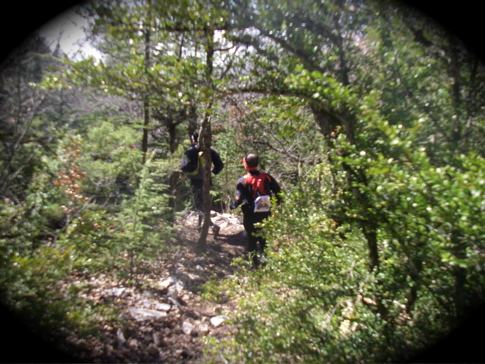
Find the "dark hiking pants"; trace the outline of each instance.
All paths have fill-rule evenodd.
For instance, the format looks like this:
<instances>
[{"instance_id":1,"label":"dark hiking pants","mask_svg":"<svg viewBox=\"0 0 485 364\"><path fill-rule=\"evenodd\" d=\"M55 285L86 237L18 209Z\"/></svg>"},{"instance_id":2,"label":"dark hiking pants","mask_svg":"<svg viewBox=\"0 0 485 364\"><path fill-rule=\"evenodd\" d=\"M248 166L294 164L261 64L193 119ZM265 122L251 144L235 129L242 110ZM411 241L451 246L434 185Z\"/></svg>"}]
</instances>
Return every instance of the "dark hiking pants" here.
<instances>
[{"instance_id":1,"label":"dark hiking pants","mask_svg":"<svg viewBox=\"0 0 485 364\"><path fill-rule=\"evenodd\" d=\"M266 244L266 240L260 236L260 228L255 227L255 223L256 224L262 221L270 216L270 213L244 213L243 224L248 237L248 241L247 252L258 252L258 241L259 243L259 251L264 252Z\"/></svg>"}]
</instances>

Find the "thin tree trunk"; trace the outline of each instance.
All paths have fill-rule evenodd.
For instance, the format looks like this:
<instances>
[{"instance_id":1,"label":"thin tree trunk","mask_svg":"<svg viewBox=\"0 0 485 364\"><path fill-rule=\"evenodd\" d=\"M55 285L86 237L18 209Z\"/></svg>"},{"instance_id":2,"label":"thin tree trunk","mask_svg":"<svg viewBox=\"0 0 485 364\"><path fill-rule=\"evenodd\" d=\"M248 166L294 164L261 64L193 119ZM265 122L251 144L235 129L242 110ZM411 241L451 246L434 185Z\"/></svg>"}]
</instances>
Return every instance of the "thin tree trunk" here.
<instances>
[{"instance_id":1,"label":"thin tree trunk","mask_svg":"<svg viewBox=\"0 0 485 364\"><path fill-rule=\"evenodd\" d=\"M205 167L203 175L203 187L202 191L203 197L203 206L202 210L204 217L198 242L197 243L197 250L202 251L206 251L206 243L210 222L211 198L210 194L211 180L211 165L212 163L210 150L211 148L211 126L210 117L207 112L201 125L201 133L199 143L201 146L201 150L203 153L203 157L205 160Z\"/></svg>"},{"instance_id":2,"label":"thin tree trunk","mask_svg":"<svg viewBox=\"0 0 485 364\"><path fill-rule=\"evenodd\" d=\"M199 143L205 159L205 167L203 177L203 208L204 218L199 239L197 243L197 250L202 251L206 251L206 243L210 221L211 195L210 197L211 177L211 166L212 164L210 151L212 138L211 123L210 117L212 110L212 101L210 101L205 111L205 115L201 125L201 134L199 138ZM212 85L213 60L214 50L214 31L209 29L205 30L207 42L206 57L206 78L208 85ZM211 99L213 90L209 89L207 95Z\"/></svg>"},{"instance_id":3,"label":"thin tree trunk","mask_svg":"<svg viewBox=\"0 0 485 364\"><path fill-rule=\"evenodd\" d=\"M144 120L144 124L142 140L142 150L143 154L142 161L144 165L147 156L148 146L148 128L150 120L150 106L148 88L143 99ZM149 0L148 3L147 20L145 24L145 72L147 76L150 65L150 51L151 29L151 1Z\"/></svg>"}]
</instances>

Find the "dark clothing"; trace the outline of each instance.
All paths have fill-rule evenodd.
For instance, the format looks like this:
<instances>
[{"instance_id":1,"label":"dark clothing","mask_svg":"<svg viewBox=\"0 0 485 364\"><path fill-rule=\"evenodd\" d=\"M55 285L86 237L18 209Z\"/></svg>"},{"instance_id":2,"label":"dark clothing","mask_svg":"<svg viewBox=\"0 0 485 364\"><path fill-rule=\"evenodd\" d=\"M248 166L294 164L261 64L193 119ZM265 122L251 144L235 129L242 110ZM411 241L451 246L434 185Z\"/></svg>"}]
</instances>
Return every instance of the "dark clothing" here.
<instances>
[{"instance_id":1,"label":"dark clothing","mask_svg":"<svg viewBox=\"0 0 485 364\"><path fill-rule=\"evenodd\" d=\"M244 216L243 220L243 224L248 236L248 243L247 252L254 252L258 250L258 241L260 250L264 251L266 243L265 239L258 235L258 228L254 225L268 218L271 214L271 212L254 212L254 196L251 185L246 182L246 175L238 180L237 184L235 197L231 204L231 209L235 209L242 204L241 208ZM271 175L267 174L264 183L266 193L271 196L274 194L279 203L279 192L282 190L276 180ZM248 172L248 174L254 175L258 175L261 173L257 170Z\"/></svg>"},{"instance_id":2,"label":"dark clothing","mask_svg":"<svg viewBox=\"0 0 485 364\"><path fill-rule=\"evenodd\" d=\"M243 221L243 225L247 234L248 238L248 242L247 249L248 252L258 252L258 241L259 243L259 251L264 252L266 245L266 239L263 237L258 235L260 229L256 227L255 224L259 223L268 218L272 214L269 212L264 213L250 213L244 214Z\"/></svg>"},{"instance_id":3,"label":"dark clothing","mask_svg":"<svg viewBox=\"0 0 485 364\"><path fill-rule=\"evenodd\" d=\"M254 205L254 200L253 193L252 189L250 185L246 183L246 175L240 178L237 183L235 197L231 205L231 208L234 209L242 204L242 210L245 215L249 213L253 213ZM265 173L266 174L265 183L265 192L271 196L274 194L279 201L279 193L281 189L279 185L275 179L269 174ZM260 173L258 170L248 172L248 174L255 175L259 175Z\"/></svg>"},{"instance_id":4,"label":"dark clothing","mask_svg":"<svg viewBox=\"0 0 485 364\"><path fill-rule=\"evenodd\" d=\"M196 210L201 211L203 204L203 193L202 195L203 181L202 176L198 179L190 179L190 185L194 198L194 206ZM224 165L219 155L216 151L211 148L211 158L213 166L212 171L213 174L216 175L223 169ZM185 153L190 162L195 160L195 164L197 162L199 150L197 143L195 145L188 149Z\"/></svg>"},{"instance_id":5,"label":"dark clothing","mask_svg":"<svg viewBox=\"0 0 485 364\"><path fill-rule=\"evenodd\" d=\"M203 212L202 214L203 206L203 180L201 175L200 178L190 178L190 185L194 201L194 209L198 212L199 216L199 220L198 225L200 226L202 220ZM213 167L212 168L212 173L216 175L221 172L224 166L219 154L211 148L211 159ZM190 164L195 164L194 170L197 166L197 161L199 157L199 149L197 144L195 144L187 150L185 154ZM211 221L211 225L214 226L212 223Z\"/></svg>"},{"instance_id":6,"label":"dark clothing","mask_svg":"<svg viewBox=\"0 0 485 364\"><path fill-rule=\"evenodd\" d=\"M196 168L199 155L198 155L200 150L197 144L195 144L186 151L185 150L185 154L189 161L189 165L193 165L192 170ZM213 174L216 175L225 167L219 155L216 151L211 148L211 158L213 166L212 171ZM201 180L203 177L198 178Z\"/></svg>"},{"instance_id":7,"label":"dark clothing","mask_svg":"<svg viewBox=\"0 0 485 364\"><path fill-rule=\"evenodd\" d=\"M194 203L194 208L198 211L202 211L203 205L203 195L202 191L203 187L203 180L201 179L190 179L190 187L193 195Z\"/></svg>"}]
</instances>

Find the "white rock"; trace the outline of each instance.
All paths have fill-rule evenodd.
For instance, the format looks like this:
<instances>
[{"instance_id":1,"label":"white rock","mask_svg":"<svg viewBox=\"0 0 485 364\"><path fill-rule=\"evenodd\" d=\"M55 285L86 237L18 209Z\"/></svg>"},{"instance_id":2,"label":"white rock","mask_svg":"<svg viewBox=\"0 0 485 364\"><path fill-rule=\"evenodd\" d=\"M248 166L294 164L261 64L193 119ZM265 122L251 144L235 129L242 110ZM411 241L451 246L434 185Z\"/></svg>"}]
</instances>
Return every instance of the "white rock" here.
<instances>
[{"instance_id":1,"label":"white rock","mask_svg":"<svg viewBox=\"0 0 485 364\"><path fill-rule=\"evenodd\" d=\"M130 308L129 311L130 315L136 320L138 321L142 321L154 319L158 319L163 318L167 316L167 313L165 312L150 309L142 308Z\"/></svg>"},{"instance_id":2,"label":"white rock","mask_svg":"<svg viewBox=\"0 0 485 364\"><path fill-rule=\"evenodd\" d=\"M202 280L202 278L198 275L190 273L187 273L188 278L191 280Z\"/></svg>"},{"instance_id":3,"label":"white rock","mask_svg":"<svg viewBox=\"0 0 485 364\"><path fill-rule=\"evenodd\" d=\"M117 340L118 340L117 344L117 348L118 350L122 350L123 349L123 345L126 341L126 340L122 331L118 328L117 332L116 333Z\"/></svg>"},{"instance_id":4,"label":"white rock","mask_svg":"<svg viewBox=\"0 0 485 364\"><path fill-rule=\"evenodd\" d=\"M120 297L125 293L126 289L127 288L121 287L113 287L115 288L111 288L105 291L107 296L111 296Z\"/></svg>"},{"instance_id":5,"label":"white rock","mask_svg":"<svg viewBox=\"0 0 485 364\"><path fill-rule=\"evenodd\" d=\"M213 326L217 328L218 327L222 325L225 321L229 319L227 316L223 315L217 315L219 316L212 317L210 321Z\"/></svg>"},{"instance_id":6,"label":"white rock","mask_svg":"<svg viewBox=\"0 0 485 364\"><path fill-rule=\"evenodd\" d=\"M182 331L187 335L191 335L194 329L194 325L191 323L187 321L184 321L182 325Z\"/></svg>"},{"instance_id":7,"label":"white rock","mask_svg":"<svg viewBox=\"0 0 485 364\"><path fill-rule=\"evenodd\" d=\"M182 296L184 292L184 286L182 282L181 281L177 281L176 283L168 288L168 295L173 298L177 298Z\"/></svg>"},{"instance_id":8,"label":"white rock","mask_svg":"<svg viewBox=\"0 0 485 364\"><path fill-rule=\"evenodd\" d=\"M170 286L174 285L177 281L175 278L171 277L170 277L158 282L158 288L161 290L165 290L169 288Z\"/></svg>"},{"instance_id":9,"label":"white rock","mask_svg":"<svg viewBox=\"0 0 485 364\"><path fill-rule=\"evenodd\" d=\"M161 311L166 312L170 311L170 310L172 306L170 304L164 303L156 303L155 305L155 309Z\"/></svg>"},{"instance_id":10,"label":"white rock","mask_svg":"<svg viewBox=\"0 0 485 364\"><path fill-rule=\"evenodd\" d=\"M210 331L210 330L209 326L205 323L200 323L198 326L198 331L202 333L206 333Z\"/></svg>"},{"instance_id":11,"label":"white rock","mask_svg":"<svg viewBox=\"0 0 485 364\"><path fill-rule=\"evenodd\" d=\"M126 342L126 340L122 331L120 328L118 328L116 334L117 338L119 342L124 343Z\"/></svg>"}]
</instances>

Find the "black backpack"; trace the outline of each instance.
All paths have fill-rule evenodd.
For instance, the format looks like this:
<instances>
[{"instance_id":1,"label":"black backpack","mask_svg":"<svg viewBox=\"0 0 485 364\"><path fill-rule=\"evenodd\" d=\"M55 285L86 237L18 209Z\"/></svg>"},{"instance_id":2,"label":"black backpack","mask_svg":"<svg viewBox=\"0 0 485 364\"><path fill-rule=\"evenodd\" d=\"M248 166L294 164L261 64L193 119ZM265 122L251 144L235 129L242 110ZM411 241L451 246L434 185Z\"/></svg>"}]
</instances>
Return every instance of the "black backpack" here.
<instances>
[{"instance_id":1,"label":"black backpack","mask_svg":"<svg viewBox=\"0 0 485 364\"><path fill-rule=\"evenodd\" d=\"M190 179L202 179L205 161L203 157L203 152L198 150L197 148L193 147L185 152L180 165L180 169L184 172L185 176Z\"/></svg>"}]
</instances>

